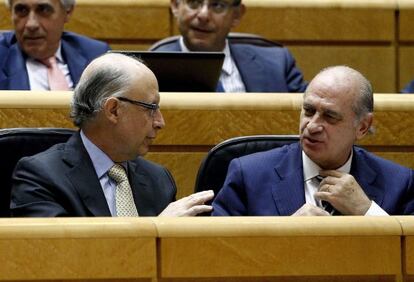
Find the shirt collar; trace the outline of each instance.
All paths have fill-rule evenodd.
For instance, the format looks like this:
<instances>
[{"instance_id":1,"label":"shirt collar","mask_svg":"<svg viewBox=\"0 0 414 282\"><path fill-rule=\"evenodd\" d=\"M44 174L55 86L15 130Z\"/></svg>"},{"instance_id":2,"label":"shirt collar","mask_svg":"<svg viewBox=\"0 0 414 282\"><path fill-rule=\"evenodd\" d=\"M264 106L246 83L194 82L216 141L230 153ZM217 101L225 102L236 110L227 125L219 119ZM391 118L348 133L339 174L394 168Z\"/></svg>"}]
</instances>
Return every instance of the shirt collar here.
<instances>
[{"instance_id":1,"label":"shirt collar","mask_svg":"<svg viewBox=\"0 0 414 282\"><path fill-rule=\"evenodd\" d=\"M99 179L104 175L105 175L110 168L114 165L114 162L100 149L89 139L88 139L81 129L80 134L81 138L84 145L91 159L96 172Z\"/></svg>"},{"instance_id":2,"label":"shirt collar","mask_svg":"<svg viewBox=\"0 0 414 282\"><path fill-rule=\"evenodd\" d=\"M231 59L231 55L228 40L226 39L224 48L222 51L225 55L225 56L222 68L222 73L223 71L226 75L230 75L232 74L234 70L233 65ZM180 47L183 52L190 52L190 51L185 44L183 37L181 36L179 40Z\"/></svg>"},{"instance_id":3,"label":"shirt collar","mask_svg":"<svg viewBox=\"0 0 414 282\"><path fill-rule=\"evenodd\" d=\"M303 174L305 182L313 178L318 175L319 175L319 171L322 170L319 166L308 157L302 149ZM337 171L345 173L350 173L353 154L353 150L351 150L351 152L350 156L344 165L337 169L335 170Z\"/></svg>"}]
</instances>

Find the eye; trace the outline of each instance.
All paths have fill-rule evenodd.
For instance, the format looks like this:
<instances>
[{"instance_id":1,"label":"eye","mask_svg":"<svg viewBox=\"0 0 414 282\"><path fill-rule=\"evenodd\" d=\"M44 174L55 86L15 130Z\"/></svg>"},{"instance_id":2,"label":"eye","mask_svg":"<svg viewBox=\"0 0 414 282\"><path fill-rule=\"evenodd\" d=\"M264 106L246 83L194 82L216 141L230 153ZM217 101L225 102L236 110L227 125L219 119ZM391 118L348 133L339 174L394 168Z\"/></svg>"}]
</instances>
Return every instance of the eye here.
<instances>
[{"instance_id":1,"label":"eye","mask_svg":"<svg viewBox=\"0 0 414 282\"><path fill-rule=\"evenodd\" d=\"M39 15L44 16L49 16L54 13L54 9L51 5L47 4L41 4L37 6L36 11Z\"/></svg>"},{"instance_id":2,"label":"eye","mask_svg":"<svg viewBox=\"0 0 414 282\"><path fill-rule=\"evenodd\" d=\"M315 109L310 107L303 107L303 112L305 116L313 116L315 112Z\"/></svg>"},{"instance_id":3,"label":"eye","mask_svg":"<svg viewBox=\"0 0 414 282\"><path fill-rule=\"evenodd\" d=\"M219 12L219 13L224 11L228 8L229 4L227 2L221 1L213 1L210 3L210 7L214 10L212 11L218 12Z\"/></svg>"},{"instance_id":4,"label":"eye","mask_svg":"<svg viewBox=\"0 0 414 282\"><path fill-rule=\"evenodd\" d=\"M18 5L15 5L13 10L15 15L17 15L19 17L24 17L28 15L30 10L28 6L20 4L16 4Z\"/></svg>"},{"instance_id":5,"label":"eye","mask_svg":"<svg viewBox=\"0 0 414 282\"><path fill-rule=\"evenodd\" d=\"M197 9L203 5L203 0L186 0L186 2L187 6L191 8L192 9Z\"/></svg>"},{"instance_id":6,"label":"eye","mask_svg":"<svg viewBox=\"0 0 414 282\"><path fill-rule=\"evenodd\" d=\"M329 114L324 114L324 117L327 122L331 124L337 123L340 119L336 116Z\"/></svg>"}]
</instances>

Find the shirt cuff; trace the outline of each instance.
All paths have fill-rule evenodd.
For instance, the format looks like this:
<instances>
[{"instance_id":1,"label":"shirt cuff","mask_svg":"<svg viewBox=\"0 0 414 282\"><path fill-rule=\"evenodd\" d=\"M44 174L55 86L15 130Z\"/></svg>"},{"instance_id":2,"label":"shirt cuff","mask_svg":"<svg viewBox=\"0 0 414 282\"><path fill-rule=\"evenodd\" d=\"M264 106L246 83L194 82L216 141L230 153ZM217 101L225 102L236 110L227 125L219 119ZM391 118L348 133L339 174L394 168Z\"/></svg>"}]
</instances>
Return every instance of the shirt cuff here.
<instances>
[{"instance_id":1,"label":"shirt cuff","mask_svg":"<svg viewBox=\"0 0 414 282\"><path fill-rule=\"evenodd\" d=\"M370 207L366 213L365 212L365 216L388 216L389 214L385 211L377 204L373 201L371 201L371 203Z\"/></svg>"}]
</instances>

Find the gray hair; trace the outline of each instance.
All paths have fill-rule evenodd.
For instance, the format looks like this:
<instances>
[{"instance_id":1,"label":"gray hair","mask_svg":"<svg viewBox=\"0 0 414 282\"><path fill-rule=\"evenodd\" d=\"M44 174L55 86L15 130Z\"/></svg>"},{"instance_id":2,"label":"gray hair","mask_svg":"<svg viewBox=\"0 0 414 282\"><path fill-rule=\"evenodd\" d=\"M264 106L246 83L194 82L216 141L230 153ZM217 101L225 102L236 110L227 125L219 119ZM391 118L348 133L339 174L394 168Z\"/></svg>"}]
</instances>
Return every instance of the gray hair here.
<instances>
[{"instance_id":1,"label":"gray hair","mask_svg":"<svg viewBox=\"0 0 414 282\"><path fill-rule=\"evenodd\" d=\"M333 66L322 69L317 75L324 73L328 71L340 71L347 75L350 81L354 83L358 89L359 94L357 99L355 100L352 108L358 120L359 120L367 114L373 112L374 108L373 93L373 89L371 84L368 79L364 77L361 73L354 69L350 67L346 66Z\"/></svg>"},{"instance_id":2,"label":"gray hair","mask_svg":"<svg viewBox=\"0 0 414 282\"><path fill-rule=\"evenodd\" d=\"M76 0L60 0L61 3L63 7L67 10L71 8L76 5ZM9 7L10 9L11 5L12 0L5 0L5 4L8 9Z\"/></svg>"},{"instance_id":3,"label":"gray hair","mask_svg":"<svg viewBox=\"0 0 414 282\"><path fill-rule=\"evenodd\" d=\"M119 65L115 63L105 63L98 67L91 68L88 72L84 72L79 82L74 91L73 99L71 105L71 117L75 125L81 128L85 123L93 119L101 109L106 100L110 97L119 97L124 95L129 89L134 75L124 69Z\"/></svg>"}]
</instances>

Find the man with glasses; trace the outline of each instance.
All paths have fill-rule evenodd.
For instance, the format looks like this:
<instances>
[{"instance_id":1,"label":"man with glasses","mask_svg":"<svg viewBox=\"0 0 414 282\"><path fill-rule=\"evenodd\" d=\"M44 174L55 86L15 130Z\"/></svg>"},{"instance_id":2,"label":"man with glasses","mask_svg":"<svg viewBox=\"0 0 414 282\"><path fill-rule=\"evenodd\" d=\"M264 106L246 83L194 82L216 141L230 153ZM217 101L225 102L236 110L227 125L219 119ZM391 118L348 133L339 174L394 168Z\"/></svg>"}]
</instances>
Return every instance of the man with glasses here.
<instances>
[{"instance_id":1,"label":"man with glasses","mask_svg":"<svg viewBox=\"0 0 414 282\"><path fill-rule=\"evenodd\" d=\"M216 51L225 53L225 58L219 83L217 87L217 92L303 92L307 86L300 71L296 66L294 58L288 50L279 46L265 47L248 44L232 44L227 38L230 30L239 24L245 12L246 8L241 0L171 0L171 6L172 12L177 19L178 27L182 36L178 40L170 41L160 44L152 51Z\"/></svg>"},{"instance_id":2,"label":"man with glasses","mask_svg":"<svg viewBox=\"0 0 414 282\"><path fill-rule=\"evenodd\" d=\"M81 74L85 67L95 58L106 52L110 49L108 44L70 32L64 32L64 26L71 18L76 4L76 0L5 0L6 7L10 9L14 31L0 34L0 90L72 90L78 82Z\"/></svg>"},{"instance_id":3,"label":"man with glasses","mask_svg":"<svg viewBox=\"0 0 414 282\"><path fill-rule=\"evenodd\" d=\"M203 204L214 196L212 191L201 192L175 201L176 188L173 178L166 169L140 157L147 153L150 145L156 137L157 133L165 124L159 105L160 100L157 81L153 73L143 64L134 58L112 53L104 55L94 60L85 70L75 90L71 107L71 115L75 125L81 129L65 143L59 144L35 156L24 158L18 162L13 177L13 184L11 200L11 212L13 216L33 216L37 217L68 216L188 216L211 211L211 206Z\"/></svg>"}]
</instances>

